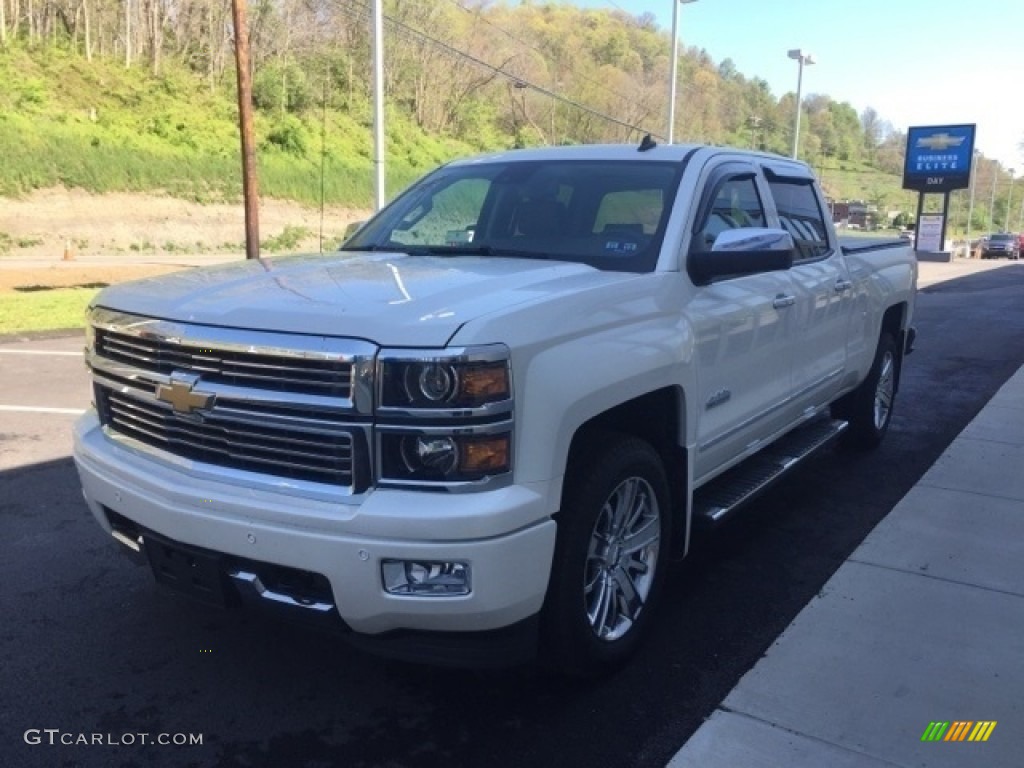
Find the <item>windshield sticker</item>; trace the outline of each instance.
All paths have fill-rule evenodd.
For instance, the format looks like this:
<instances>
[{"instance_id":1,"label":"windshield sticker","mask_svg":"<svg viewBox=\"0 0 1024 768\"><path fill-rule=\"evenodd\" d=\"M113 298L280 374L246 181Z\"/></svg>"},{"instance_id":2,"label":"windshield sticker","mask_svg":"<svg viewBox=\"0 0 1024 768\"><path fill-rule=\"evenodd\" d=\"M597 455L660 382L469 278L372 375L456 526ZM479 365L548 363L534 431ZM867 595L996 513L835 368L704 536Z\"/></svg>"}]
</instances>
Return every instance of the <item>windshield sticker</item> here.
<instances>
[{"instance_id":1,"label":"windshield sticker","mask_svg":"<svg viewBox=\"0 0 1024 768\"><path fill-rule=\"evenodd\" d=\"M446 245L457 246L472 243L474 236L474 229L467 229L465 230L448 230L446 236Z\"/></svg>"},{"instance_id":2,"label":"windshield sticker","mask_svg":"<svg viewBox=\"0 0 1024 768\"><path fill-rule=\"evenodd\" d=\"M638 249L638 244L634 242L618 240L610 240L605 243L604 249L606 253L618 254L622 254L626 255L635 253Z\"/></svg>"}]
</instances>

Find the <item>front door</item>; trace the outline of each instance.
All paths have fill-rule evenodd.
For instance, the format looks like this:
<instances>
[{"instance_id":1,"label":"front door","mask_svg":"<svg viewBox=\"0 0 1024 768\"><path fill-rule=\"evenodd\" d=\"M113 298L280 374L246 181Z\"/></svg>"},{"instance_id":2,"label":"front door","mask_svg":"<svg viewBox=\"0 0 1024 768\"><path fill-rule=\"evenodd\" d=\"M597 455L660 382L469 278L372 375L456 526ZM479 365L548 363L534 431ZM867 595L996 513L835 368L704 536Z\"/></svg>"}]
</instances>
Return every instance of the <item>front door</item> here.
<instances>
[{"instance_id":1,"label":"front door","mask_svg":"<svg viewBox=\"0 0 1024 768\"><path fill-rule=\"evenodd\" d=\"M694 472L695 481L700 484L763 445L762 441L786 425L786 407L790 397L792 380L795 292L792 277L786 270L733 277L698 287L686 311L696 335L697 403L697 441ZM766 216L755 170L741 162L731 162L713 171L706 186L709 196L702 202L690 248L708 251L718 234L728 228L766 227Z\"/></svg>"}]
</instances>

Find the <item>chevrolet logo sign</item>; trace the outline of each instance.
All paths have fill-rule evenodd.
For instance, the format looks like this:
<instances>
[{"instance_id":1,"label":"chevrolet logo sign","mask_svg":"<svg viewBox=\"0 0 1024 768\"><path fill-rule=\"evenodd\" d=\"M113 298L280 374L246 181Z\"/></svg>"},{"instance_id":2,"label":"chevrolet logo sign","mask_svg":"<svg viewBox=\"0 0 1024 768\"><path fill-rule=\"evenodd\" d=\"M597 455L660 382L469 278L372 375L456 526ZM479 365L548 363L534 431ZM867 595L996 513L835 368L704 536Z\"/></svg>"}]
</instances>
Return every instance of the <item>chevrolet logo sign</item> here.
<instances>
[{"instance_id":1,"label":"chevrolet logo sign","mask_svg":"<svg viewBox=\"0 0 1024 768\"><path fill-rule=\"evenodd\" d=\"M216 394L195 391L194 388L200 378L193 374L175 373L171 375L169 384L161 384L157 386L156 393L157 399L170 404L175 412L185 414L190 414L198 410L208 409L214 405Z\"/></svg>"},{"instance_id":2,"label":"chevrolet logo sign","mask_svg":"<svg viewBox=\"0 0 1024 768\"><path fill-rule=\"evenodd\" d=\"M916 139L916 148L926 148L935 151L940 151L960 146L966 140L966 136L952 136L948 133L944 132Z\"/></svg>"}]
</instances>

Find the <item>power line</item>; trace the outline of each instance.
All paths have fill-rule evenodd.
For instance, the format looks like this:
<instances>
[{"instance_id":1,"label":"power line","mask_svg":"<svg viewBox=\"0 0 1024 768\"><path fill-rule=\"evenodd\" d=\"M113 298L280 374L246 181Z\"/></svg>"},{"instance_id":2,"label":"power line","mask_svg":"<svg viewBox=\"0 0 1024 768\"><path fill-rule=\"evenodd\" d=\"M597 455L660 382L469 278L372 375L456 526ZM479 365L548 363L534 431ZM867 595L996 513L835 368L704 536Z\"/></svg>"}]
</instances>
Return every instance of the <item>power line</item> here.
<instances>
[{"instance_id":1,"label":"power line","mask_svg":"<svg viewBox=\"0 0 1024 768\"><path fill-rule=\"evenodd\" d=\"M633 14L627 11L623 7L619 5L613 0L606 0L609 4L623 13L629 16L633 16Z\"/></svg>"},{"instance_id":2,"label":"power line","mask_svg":"<svg viewBox=\"0 0 1024 768\"><path fill-rule=\"evenodd\" d=\"M448 0L453 4L474 17L497 30L510 39L517 43L538 53L542 56L547 56L546 52L534 44L524 41L479 13L468 8L458 0ZM593 78L579 72L569 66L567 70L576 77L589 83L594 86L632 106L643 108L640 104L613 90L603 83Z\"/></svg>"},{"instance_id":3,"label":"power line","mask_svg":"<svg viewBox=\"0 0 1024 768\"><path fill-rule=\"evenodd\" d=\"M481 68L509 79L519 87L529 88L542 95L611 123L642 133L649 133L656 138L665 138L660 135L563 96L545 87L532 82L452 46L385 14L383 19L405 35L427 42L451 55L463 58ZM360 20L369 20L371 9L359 0L335 0L336 3L343 3L349 7L338 5L344 12L355 13L359 15Z\"/></svg>"}]
</instances>

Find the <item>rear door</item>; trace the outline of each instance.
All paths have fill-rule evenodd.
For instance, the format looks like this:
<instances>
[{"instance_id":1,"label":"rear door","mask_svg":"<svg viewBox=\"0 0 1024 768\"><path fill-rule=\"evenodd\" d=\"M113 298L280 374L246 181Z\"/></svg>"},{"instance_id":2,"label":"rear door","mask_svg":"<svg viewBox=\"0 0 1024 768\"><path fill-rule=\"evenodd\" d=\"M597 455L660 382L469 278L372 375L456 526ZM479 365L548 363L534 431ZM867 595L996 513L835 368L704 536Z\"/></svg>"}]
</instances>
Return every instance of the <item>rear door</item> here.
<instances>
[{"instance_id":1,"label":"rear door","mask_svg":"<svg viewBox=\"0 0 1024 768\"><path fill-rule=\"evenodd\" d=\"M853 284L843 255L826 220L827 212L809 171L793 166L770 167L764 168L773 204L768 214L773 226L780 226L792 235L796 246L794 265L790 271L796 299L792 318L797 336L794 351L791 416L797 419L831 400L841 387L847 364L847 341L854 304Z\"/></svg>"}]
</instances>

